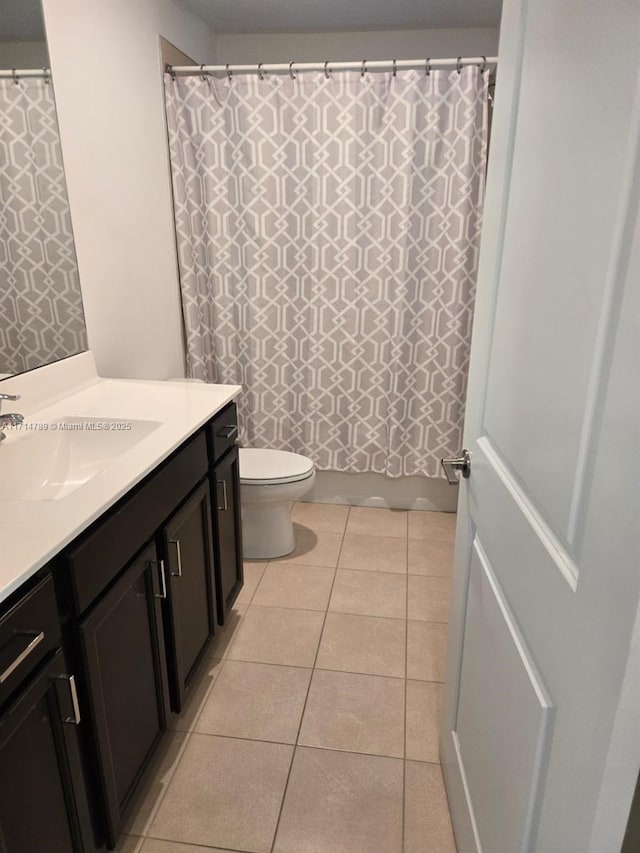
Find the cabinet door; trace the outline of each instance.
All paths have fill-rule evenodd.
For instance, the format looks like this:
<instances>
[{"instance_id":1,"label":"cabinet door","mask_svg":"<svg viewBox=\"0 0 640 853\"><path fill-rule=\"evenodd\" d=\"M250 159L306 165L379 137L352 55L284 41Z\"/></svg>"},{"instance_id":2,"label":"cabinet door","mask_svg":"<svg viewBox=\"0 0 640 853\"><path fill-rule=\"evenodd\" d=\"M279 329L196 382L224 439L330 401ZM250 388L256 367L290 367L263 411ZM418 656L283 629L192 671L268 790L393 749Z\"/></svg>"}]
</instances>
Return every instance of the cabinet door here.
<instances>
[{"instance_id":1,"label":"cabinet door","mask_svg":"<svg viewBox=\"0 0 640 853\"><path fill-rule=\"evenodd\" d=\"M161 599L166 598L166 581L163 562L157 560L155 546L150 544L131 565L80 626L81 643L85 662L89 709L92 719L99 780L104 808L105 826L108 844L115 845L130 798L167 726L168 692L161 608Z\"/></svg>"},{"instance_id":2,"label":"cabinet door","mask_svg":"<svg viewBox=\"0 0 640 853\"><path fill-rule=\"evenodd\" d=\"M226 614L233 604L243 584L243 570L241 536L240 492L238 451L235 447L212 468L212 488L214 499L216 578L217 585L219 622L223 625Z\"/></svg>"},{"instance_id":3,"label":"cabinet door","mask_svg":"<svg viewBox=\"0 0 640 853\"><path fill-rule=\"evenodd\" d=\"M63 654L60 650L55 656L21 692L0 718L0 850L7 853L27 853L31 851L46 851L50 853L88 852L94 850L79 750L76 725L80 722L74 681L67 673Z\"/></svg>"},{"instance_id":4,"label":"cabinet door","mask_svg":"<svg viewBox=\"0 0 640 853\"><path fill-rule=\"evenodd\" d=\"M213 533L208 481L204 481L184 505L163 528L163 552L166 558L168 594L165 611L172 709L177 712L181 710L194 668L205 646L215 630L216 595L214 578Z\"/></svg>"}]
</instances>

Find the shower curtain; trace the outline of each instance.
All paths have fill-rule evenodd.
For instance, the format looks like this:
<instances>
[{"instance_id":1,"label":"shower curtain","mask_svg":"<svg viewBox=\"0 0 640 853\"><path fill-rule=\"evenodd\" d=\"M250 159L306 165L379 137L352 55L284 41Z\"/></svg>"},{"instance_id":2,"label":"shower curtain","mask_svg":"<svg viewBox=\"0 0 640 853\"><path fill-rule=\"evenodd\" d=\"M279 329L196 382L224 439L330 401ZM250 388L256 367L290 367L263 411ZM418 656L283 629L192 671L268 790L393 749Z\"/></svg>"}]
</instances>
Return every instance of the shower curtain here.
<instances>
[{"instance_id":1,"label":"shower curtain","mask_svg":"<svg viewBox=\"0 0 640 853\"><path fill-rule=\"evenodd\" d=\"M486 158L488 73L471 66L452 71L415 71L281 75L235 75L229 79L164 76L188 375L206 380L244 385L239 408L243 443L288 450L311 456L319 469L379 473L394 477L410 475L441 476L439 458L459 449L461 442Z\"/></svg>"},{"instance_id":2,"label":"shower curtain","mask_svg":"<svg viewBox=\"0 0 640 853\"><path fill-rule=\"evenodd\" d=\"M18 373L86 349L86 337L75 252L52 86L40 78L20 79L16 82L12 79L0 79L0 375Z\"/></svg>"}]
</instances>

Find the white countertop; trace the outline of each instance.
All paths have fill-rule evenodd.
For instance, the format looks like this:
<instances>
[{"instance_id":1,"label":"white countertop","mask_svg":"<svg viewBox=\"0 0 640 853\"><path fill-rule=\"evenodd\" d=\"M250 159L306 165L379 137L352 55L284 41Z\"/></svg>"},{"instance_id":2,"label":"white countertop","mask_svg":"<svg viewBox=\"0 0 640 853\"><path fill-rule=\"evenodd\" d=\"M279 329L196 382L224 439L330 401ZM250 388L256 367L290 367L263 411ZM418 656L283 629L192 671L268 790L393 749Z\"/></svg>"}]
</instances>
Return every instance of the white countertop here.
<instances>
[{"instance_id":1,"label":"white countertop","mask_svg":"<svg viewBox=\"0 0 640 853\"><path fill-rule=\"evenodd\" d=\"M0 602L8 596L158 465L242 390L240 386L178 382L106 379L97 377L91 353L85 354L0 382L0 391L22 394L19 402L5 405L3 411L23 412L28 423L46 423L67 418L107 418L125 421L150 420L161 422L158 427L137 444L110 462L106 469L63 498L56 500L34 501L6 500L12 483L0 481L3 497L0 501ZM0 444L0 479L2 474L1 457L4 444L8 445L11 437Z\"/></svg>"}]
</instances>

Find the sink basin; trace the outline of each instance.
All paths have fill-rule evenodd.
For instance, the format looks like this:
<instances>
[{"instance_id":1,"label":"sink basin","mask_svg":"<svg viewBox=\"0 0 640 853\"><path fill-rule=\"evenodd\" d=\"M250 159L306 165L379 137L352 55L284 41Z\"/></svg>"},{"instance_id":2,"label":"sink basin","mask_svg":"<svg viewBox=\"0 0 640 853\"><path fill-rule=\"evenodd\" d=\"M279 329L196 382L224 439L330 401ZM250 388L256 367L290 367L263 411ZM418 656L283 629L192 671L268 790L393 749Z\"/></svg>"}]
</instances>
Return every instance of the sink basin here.
<instances>
[{"instance_id":1,"label":"sink basin","mask_svg":"<svg viewBox=\"0 0 640 853\"><path fill-rule=\"evenodd\" d=\"M109 464L150 435L162 424L157 421L143 420L125 421L121 419L79 417L70 417L46 424L47 429L7 431L7 439L0 443L0 500L27 501L61 500L105 470Z\"/></svg>"}]
</instances>

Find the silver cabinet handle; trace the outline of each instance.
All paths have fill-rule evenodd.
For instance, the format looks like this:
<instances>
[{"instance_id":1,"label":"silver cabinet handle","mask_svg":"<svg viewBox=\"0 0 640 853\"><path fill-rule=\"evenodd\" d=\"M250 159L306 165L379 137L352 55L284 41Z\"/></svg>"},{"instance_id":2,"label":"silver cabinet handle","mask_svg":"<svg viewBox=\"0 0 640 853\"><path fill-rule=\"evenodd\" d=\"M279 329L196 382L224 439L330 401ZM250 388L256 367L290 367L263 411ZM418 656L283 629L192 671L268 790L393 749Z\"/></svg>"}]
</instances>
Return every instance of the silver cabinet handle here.
<instances>
[{"instance_id":1,"label":"silver cabinet handle","mask_svg":"<svg viewBox=\"0 0 640 853\"><path fill-rule=\"evenodd\" d=\"M19 636L26 636L32 638L25 648L14 660L0 675L0 684L4 683L13 673L45 638L45 633L42 631L38 633L32 632L24 633L20 632Z\"/></svg>"},{"instance_id":2,"label":"silver cabinet handle","mask_svg":"<svg viewBox=\"0 0 640 853\"><path fill-rule=\"evenodd\" d=\"M171 572L171 575L178 578L182 577L181 547L180 539L173 540L169 539L169 544L175 545L176 549L177 565L177 572Z\"/></svg>"},{"instance_id":3,"label":"silver cabinet handle","mask_svg":"<svg viewBox=\"0 0 640 853\"><path fill-rule=\"evenodd\" d=\"M167 590L165 570L164 560L161 560L156 561L152 561L152 563L156 563L159 567L160 572L161 588L161 593L155 593L153 597L160 599L167 599Z\"/></svg>"},{"instance_id":4,"label":"silver cabinet handle","mask_svg":"<svg viewBox=\"0 0 640 853\"><path fill-rule=\"evenodd\" d=\"M223 506L217 506L217 510L226 511L228 508L227 495L226 480L216 480L217 485L221 485L223 489Z\"/></svg>"},{"instance_id":5,"label":"silver cabinet handle","mask_svg":"<svg viewBox=\"0 0 640 853\"><path fill-rule=\"evenodd\" d=\"M70 691L73 711L73 717L63 717L61 722L75 725L79 725L81 721L81 717L75 679L74 675L65 676L58 676L59 680L63 680L68 682Z\"/></svg>"},{"instance_id":6,"label":"silver cabinet handle","mask_svg":"<svg viewBox=\"0 0 640 853\"><path fill-rule=\"evenodd\" d=\"M464 478L470 477L471 461L469 450L463 449L459 457L441 458L441 464L444 470L449 485L458 485L458 479L455 472L459 470Z\"/></svg>"},{"instance_id":7,"label":"silver cabinet handle","mask_svg":"<svg viewBox=\"0 0 640 853\"><path fill-rule=\"evenodd\" d=\"M1 393L0 394L0 400L5 400L14 402L19 400L20 399L20 395Z\"/></svg>"},{"instance_id":8,"label":"silver cabinet handle","mask_svg":"<svg viewBox=\"0 0 640 853\"><path fill-rule=\"evenodd\" d=\"M238 425L226 425L219 431L219 435L224 438L229 438L236 434L238 430Z\"/></svg>"}]
</instances>

